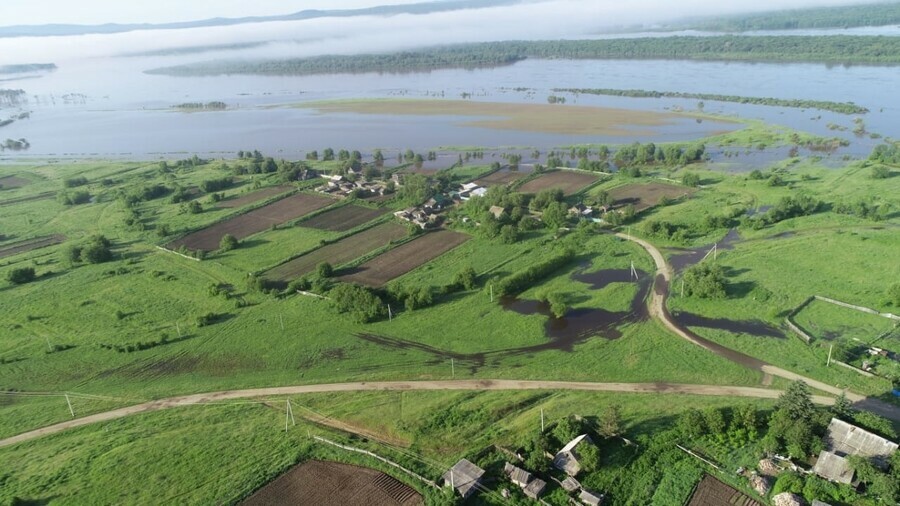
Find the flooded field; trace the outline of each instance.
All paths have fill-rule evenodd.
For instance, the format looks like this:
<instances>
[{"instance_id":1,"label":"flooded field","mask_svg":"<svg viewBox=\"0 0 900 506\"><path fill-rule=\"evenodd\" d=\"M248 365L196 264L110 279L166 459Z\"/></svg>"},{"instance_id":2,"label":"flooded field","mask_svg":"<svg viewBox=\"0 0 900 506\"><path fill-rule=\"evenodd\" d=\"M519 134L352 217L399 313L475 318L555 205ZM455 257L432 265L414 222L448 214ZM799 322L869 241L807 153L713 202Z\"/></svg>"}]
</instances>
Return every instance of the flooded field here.
<instances>
[{"instance_id":1,"label":"flooded field","mask_svg":"<svg viewBox=\"0 0 900 506\"><path fill-rule=\"evenodd\" d=\"M527 60L506 67L472 70L444 70L406 74L376 73L347 75L180 77L143 74L146 69L191 61L190 55L60 61L58 71L37 76L12 76L2 87L25 89L28 99L14 110L8 107L1 113L31 112L30 117L4 127L4 137L28 139L32 147L25 151L2 151L0 160L63 158L105 158L158 159L196 153L202 156L233 156L238 149L257 149L277 157L302 158L305 151L327 147L357 149L369 155L376 147L394 153L407 149L428 150L445 146L522 147L546 150L575 144L686 141L697 139L717 130L710 121L679 120L667 125L643 126L616 125L617 135L571 130L563 120L541 126L542 121L514 121L518 129L497 128L498 124L465 124L484 103L514 103L547 108L546 99L557 88L601 87L849 101L868 107L872 112L863 116L867 130L888 137L900 137L900 108L892 94L897 72L892 67L708 62ZM852 144L825 157L865 156L878 141L852 134L854 116L819 111L706 101L704 113L762 120L824 136L845 138ZM371 98L448 100L467 114L461 117L451 109L430 115L404 115L388 109L367 114L293 107L299 103ZM592 107L634 111L633 116L665 115L677 110L697 112L697 100L594 96L567 94L567 104L551 106L563 110ZM788 156L788 148L769 147L748 152L708 147L714 161L725 163L739 171ZM172 107L183 102L223 101L226 111L180 113Z\"/></svg>"}]
</instances>

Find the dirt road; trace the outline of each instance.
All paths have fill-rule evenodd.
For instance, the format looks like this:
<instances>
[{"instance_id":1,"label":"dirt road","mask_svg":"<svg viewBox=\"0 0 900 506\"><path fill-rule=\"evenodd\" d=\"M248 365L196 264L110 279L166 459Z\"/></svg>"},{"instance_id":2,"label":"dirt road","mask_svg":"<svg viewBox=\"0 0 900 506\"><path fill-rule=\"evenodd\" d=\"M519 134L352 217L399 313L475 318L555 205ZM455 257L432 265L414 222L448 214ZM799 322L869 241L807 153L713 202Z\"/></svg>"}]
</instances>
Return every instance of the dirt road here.
<instances>
[{"instance_id":1,"label":"dirt road","mask_svg":"<svg viewBox=\"0 0 900 506\"><path fill-rule=\"evenodd\" d=\"M843 390L827 384L772 365L750 356L723 346L702 337L682 326L672 317L666 306L666 300L673 275L673 270L659 250L649 242L623 233L617 233L617 237L637 243L651 255L657 267L656 279L649 303L651 315L665 326L671 332L722 357L747 367L759 370L766 375L776 376L790 380L802 380L815 389L835 395L845 394L848 400L854 403L857 408L868 410L895 421L900 421L900 408L876 399L872 399L849 391Z\"/></svg>"},{"instance_id":2,"label":"dirt road","mask_svg":"<svg viewBox=\"0 0 900 506\"><path fill-rule=\"evenodd\" d=\"M477 391L538 390L616 392L659 394L682 394L775 399L783 392L776 390L747 387L658 383L604 383L549 381L493 380L448 380L435 381L362 382L306 385L213 392L161 399L92 415L56 424L0 440L0 447L4 447L77 427L170 408L199 405L238 399L335 392L386 391L432 391L473 390ZM812 399L817 403L827 405L833 404L832 397L816 396Z\"/></svg>"}]
</instances>

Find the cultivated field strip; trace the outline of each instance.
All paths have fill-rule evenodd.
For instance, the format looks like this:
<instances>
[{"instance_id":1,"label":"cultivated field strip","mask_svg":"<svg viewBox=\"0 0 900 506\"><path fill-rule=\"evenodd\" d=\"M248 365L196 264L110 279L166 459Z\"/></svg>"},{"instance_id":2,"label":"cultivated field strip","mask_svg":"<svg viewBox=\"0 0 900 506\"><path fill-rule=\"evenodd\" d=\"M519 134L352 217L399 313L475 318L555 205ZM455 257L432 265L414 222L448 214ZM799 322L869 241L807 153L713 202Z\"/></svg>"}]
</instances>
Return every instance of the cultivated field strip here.
<instances>
[{"instance_id":1,"label":"cultivated field strip","mask_svg":"<svg viewBox=\"0 0 900 506\"><path fill-rule=\"evenodd\" d=\"M301 223L300 226L322 230L338 232L346 232L386 214L389 210L381 209L376 209L354 205L347 205L336 209L327 211Z\"/></svg>"},{"instance_id":2,"label":"cultivated field strip","mask_svg":"<svg viewBox=\"0 0 900 506\"><path fill-rule=\"evenodd\" d=\"M183 246L190 250L212 251L217 249L223 235L230 234L240 240L267 229L271 226L287 222L334 203L332 199L315 195L303 194L295 194L260 208L213 225L166 244L167 248L176 250Z\"/></svg>"},{"instance_id":3,"label":"cultivated field strip","mask_svg":"<svg viewBox=\"0 0 900 506\"><path fill-rule=\"evenodd\" d=\"M560 170L545 174L527 182L517 189L523 193L537 193L543 190L550 189L559 189L563 191L565 195L572 195L599 180L595 175L586 173L566 170Z\"/></svg>"},{"instance_id":4,"label":"cultivated field strip","mask_svg":"<svg viewBox=\"0 0 900 506\"><path fill-rule=\"evenodd\" d=\"M263 487L241 504L247 506L282 504L305 504L325 506L342 506L348 504L367 504L375 506L415 506L423 504L422 496L413 489L392 477L374 469L340 463L314 460L299 464Z\"/></svg>"},{"instance_id":5,"label":"cultivated field strip","mask_svg":"<svg viewBox=\"0 0 900 506\"><path fill-rule=\"evenodd\" d=\"M408 232L406 228L396 223L384 223L317 249L274 268L266 273L265 277L272 280L289 281L300 277L314 270L319 263L326 262L337 266L360 257L370 252L388 245L391 241L400 239L406 236Z\"/></svg>"},{"instance_id":6,"label":"cultivated field strip","mask_svg":"<svg viewBox=\"0 0 900 506\"><path fill-rule=\"evenodd\" d=\"M379 287L396 278L438 257L469 240L469 235L447 230L441 230L436 232L429 233L386 252L366 262L354 269L352 273L342 276L341 280Z\"/></svg>"},{"instance_id":7,"label":"cultivated field strip","mask_svg":"<svg viewBox=\"0 0 900 506\"><path fill-rule=\"evenodd\" d=\"M4 258L18 254L46 247L61 243L67 238L61 234L56 234L49 236L30 239L3 246L0 246L0 258Z\"/></svg>"},{"instance_id":8,"label":"cultivated field strip","mask_svg":"<svg viewBox=\"0 0 900 506\"><path fill-rule=\"evenodd\" d=\"M687 195L693 194L697 190L693 188L662 183L649 183L645 184L630 184L611 189L608 193L616 206L634 205L635 211L639 212L657 205L663 197L674 199Z\"/></svg>"},{"instance_id":9,"label":"cultivated field strip","mask_svg":"<svg viewBox=\"0 0 900 506\"><path fill-rule=\"evenodd\" d=\"M224 208L238 208L295 190L292 186L276 186L266 188L241 195L231 199L228 199L218 203L217 207Z\"/></svg>"},{"instance_id":10,"label":"cultivated field strip","mask_svg":"<svg viewBox=\"0 0 900 506\"><path fill-rule=\"evenodd\" d=\"M0 177L0 188L10 189L19 188L26 186L31 184L31 180L16 176L6 176L4 177Z\"/></svg>"},{"instance_id":11,"label":"cultivated field strip","mask_svg":"<svg viewBox=\"0 0 900 506\"><path fill-rule=\"evenodd\" d=\"M502 185L507 185L529 176L530 172L513 171L506 169L501 169L481 178L478 179L473 183L486 187Z\"/></svg>"}]
</instances>

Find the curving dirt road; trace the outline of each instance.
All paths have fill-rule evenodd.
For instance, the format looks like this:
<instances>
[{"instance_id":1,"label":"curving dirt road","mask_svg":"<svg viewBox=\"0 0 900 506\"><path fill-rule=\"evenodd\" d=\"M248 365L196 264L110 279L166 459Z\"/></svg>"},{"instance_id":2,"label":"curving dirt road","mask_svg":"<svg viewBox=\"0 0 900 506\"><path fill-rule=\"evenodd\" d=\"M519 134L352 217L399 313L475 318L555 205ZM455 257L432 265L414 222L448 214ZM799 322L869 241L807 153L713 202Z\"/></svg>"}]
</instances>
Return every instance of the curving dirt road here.
<instances>
[{"instance_id":1,"label":"curving dirt road","mask_svg":"<svg viewBox=\"0 0 900 506\"><path fill-rule=\"evenodd\" d=\"M373 391L440 391L465 390L488 391L517 390L550 390L700 395L759 398L775 399L783 392L777 390L749 387L656 383L605 383L550 381L498 380L446 380L433 381L362 382L306 385L212 392L162 399L95 414L52 425L0 440L0 447L8 446L78 427L101 422L114 420L132 415L179 407L207 404L229 400L315 393ZM825 405L833 404L834 398L823 396L813 396L814 402Z\"/></svg>"},{"instance_id":2,"label":"curving dirt road","mask_svg":"<svg viewBox=\"0 0 900 506\"><path fill-rule=\"evenodd\" d=\"M643 247L652 257L657 267L656 278L649 302L650 314L665 326L671 332L722 357L750 368L756 369L767 375L781 377L792 381L801 380L818 390L836 395L843 393L858 408L867 410L895 421L900 421L900 408L876 399L872 399L792 372L767 363L763 361L708 340L680 325L671 315L666 306L670 283L675 274L659 250L649 242L623 233L616 233L616 237L634 242Z\"/></svg>"}]
</instances>

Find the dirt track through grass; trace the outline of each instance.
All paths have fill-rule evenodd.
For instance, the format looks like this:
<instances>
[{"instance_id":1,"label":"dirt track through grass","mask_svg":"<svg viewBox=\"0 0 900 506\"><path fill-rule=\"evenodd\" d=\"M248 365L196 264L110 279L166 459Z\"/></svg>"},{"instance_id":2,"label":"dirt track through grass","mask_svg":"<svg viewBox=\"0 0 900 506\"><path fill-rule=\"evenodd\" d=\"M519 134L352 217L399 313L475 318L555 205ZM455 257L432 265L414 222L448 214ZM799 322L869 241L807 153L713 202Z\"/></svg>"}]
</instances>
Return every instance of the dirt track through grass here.
<instances>
[{"instance_id":1,"label":"dirt track through grass","mask_svg":"<svg viewBox=\"0 0 900 506\"><path fill-rule=\"evenodd\" d=\"M0 258L4 258L18 254L46 247L62 243L67 238L61 234L55 234L55 235L25 240L2 246L0 246Z\"/></svg>"},{"instance_id":2,"label":"dirt track through grass","mask_svg":"<svg viewBox=\"0 0 900 506\"><path fill-rule=\"evenodd\" d=\"M365 382L305 385L203 393L157 400L100 413L52 425L0 440L0 448L74 428L100 422L114 420L132 415L179 407L210 404L228 400L317 393L369 391L474 391L531 390L552 390L615 392L652 394L677 394L777 399L783 391L750 387L656 383L607 383L510 380L439 380L427 381ZM834 404L834 398L822 396L813 396L813 402L825 405Z\"/></svg>"}]
</instances>

